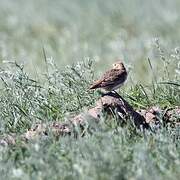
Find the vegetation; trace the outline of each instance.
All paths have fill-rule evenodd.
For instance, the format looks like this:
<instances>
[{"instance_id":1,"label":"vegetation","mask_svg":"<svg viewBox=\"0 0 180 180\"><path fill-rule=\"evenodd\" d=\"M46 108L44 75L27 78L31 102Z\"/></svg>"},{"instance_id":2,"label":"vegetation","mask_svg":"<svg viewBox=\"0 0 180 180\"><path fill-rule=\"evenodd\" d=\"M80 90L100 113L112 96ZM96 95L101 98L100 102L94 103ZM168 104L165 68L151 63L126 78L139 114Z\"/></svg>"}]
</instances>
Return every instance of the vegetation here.
<instances>
[{"instance_id":1,"label":"vegetation","mask_svg":"<svg viewBox=\"0 0 180 180\"><path fill-rule=\"evenodd\" d=\"M130 71L127 85L119 91L125 99L136 109L141 109L157 106L164 110L180 106L180 52L178 46L179 34L178 30L180 17L177 12L180 5L178 1L165 0L163 5L160 0L155 2L138 0L133 2L121 0L105 1L60 1L56 0L52 2L45 0L26 2L22 0L13 1L7 0L1 0L0 13L0 33L2 38L0 42L0 56L2 61L0 72L0 156L0 179L179 179L180 173L180 131L179 127L180 119L179 114L174 113L172 121L177 123L174 127L169 123L163 122L162 114L159 115L160 128L156 128L154 133L148 131L142 132L134 127L131 121L122 127L117 125L115 118L108 123L106 118L102 118L100 123L91 129L93 133L86 133L84 137L64 136L56 138L49 128L47 136L40 136L28 141L22 140L22 135L30 128L39 123L63 122L93 105L100 95L95 91L89 91L88 87L99 74L112 63L109 59L115 59L119 54L123 58ZM16 139L15 143L7 144L4 139ZM149 40L153 38L151 45L149 45ZM158 32L159 38L155 38ZM165 16L167 12L169 17Z\"/></svg>"}]
</instances>

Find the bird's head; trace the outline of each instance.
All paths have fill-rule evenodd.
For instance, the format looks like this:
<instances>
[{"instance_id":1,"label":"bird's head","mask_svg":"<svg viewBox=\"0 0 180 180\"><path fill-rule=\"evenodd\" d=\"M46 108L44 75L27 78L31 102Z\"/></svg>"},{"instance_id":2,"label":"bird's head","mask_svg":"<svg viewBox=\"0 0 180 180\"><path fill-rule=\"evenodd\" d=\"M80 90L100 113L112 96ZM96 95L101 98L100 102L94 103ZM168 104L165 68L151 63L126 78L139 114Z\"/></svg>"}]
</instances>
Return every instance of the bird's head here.
<instances>
[{"instance_id":1,"label":"bird's head","mask_svg":"<svg viewBox=\"0 0 180 180\"><path fill-rule=\"evenodd\" d=\"M124 64L120 61L117 62L113 64L113 69L125 70Z\"/></svg>"}]
</instances>

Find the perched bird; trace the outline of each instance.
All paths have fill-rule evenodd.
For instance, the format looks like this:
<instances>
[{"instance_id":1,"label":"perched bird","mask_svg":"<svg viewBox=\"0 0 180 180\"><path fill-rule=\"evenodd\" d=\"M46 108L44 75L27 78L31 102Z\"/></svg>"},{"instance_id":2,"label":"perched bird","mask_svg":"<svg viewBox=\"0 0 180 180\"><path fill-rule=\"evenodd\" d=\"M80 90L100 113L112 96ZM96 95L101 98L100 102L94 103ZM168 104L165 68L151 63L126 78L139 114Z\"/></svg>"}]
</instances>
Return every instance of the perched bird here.
<instances>
[{"instance_id":1,"label":"perched bird","mask_svg":"<svg viewBox=\"0 0 180 180\"><path fill-rule=\"evenodd\" d=\"M113 68L110 70L106 72L105 73L105 74L91 86L90 85L90 89L94 89L101 88L108 92L114 91L123 85L125 81L127 78L127 72L125 67L123 63L119 61L119 62L113 64Z\"/></svg>"}]
</instances>

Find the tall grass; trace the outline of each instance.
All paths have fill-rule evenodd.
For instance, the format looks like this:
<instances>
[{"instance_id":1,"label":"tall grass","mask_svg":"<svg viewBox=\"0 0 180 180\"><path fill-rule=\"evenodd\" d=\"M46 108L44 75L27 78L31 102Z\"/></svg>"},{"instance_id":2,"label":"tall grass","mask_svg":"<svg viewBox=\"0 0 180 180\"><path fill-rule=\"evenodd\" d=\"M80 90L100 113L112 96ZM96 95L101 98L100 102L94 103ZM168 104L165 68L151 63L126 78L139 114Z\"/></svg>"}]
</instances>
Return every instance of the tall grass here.
<instances>
[{"instance_id":1,"label":"tall grass","mask_svg":"<svg viewBox=\"0 0 180 180\"><path fill-rule=\"evenodd\" d=\"M94 76L94 71L92 67L92 60L89 59L67 67L63 71L58 69L54 63L47 63L47 71L42 82L33 79L24 71L23 66L13 63L9 69L5 68L1 72L2 86L0 100L1 112L0 116L1 132L1 137L13 136L17 139L15 144L5 145L1 139L0 152L0 171L2 179L132 179L170 179L178 179L180 172L178 167L180 163L179 138L179 127L162 126L154 135L147 131L144 135L129 124L121 127L116 124L116 120L111 122L115 124L106 123L106 119L102 119L100 123L93 128L91 133L76 139L71 136L61 137L58 139L49 131L48 136L44 135L36 138L27 142L23 141L21 136L27 129L40 122L46 123L56 121L64 121L74 114L81 112L85 107L92 106L99 95L95 92L90 92L87 90ZM144 87L138 84L125 92L127 97L135 108L148 107L154 105L163 107L174 107L179 104L179 88L170 84L165 85L156 83L152 92L152 87ZM178 115L176 115L174 121L179 121Z\"/></svg>"}]
</instances>

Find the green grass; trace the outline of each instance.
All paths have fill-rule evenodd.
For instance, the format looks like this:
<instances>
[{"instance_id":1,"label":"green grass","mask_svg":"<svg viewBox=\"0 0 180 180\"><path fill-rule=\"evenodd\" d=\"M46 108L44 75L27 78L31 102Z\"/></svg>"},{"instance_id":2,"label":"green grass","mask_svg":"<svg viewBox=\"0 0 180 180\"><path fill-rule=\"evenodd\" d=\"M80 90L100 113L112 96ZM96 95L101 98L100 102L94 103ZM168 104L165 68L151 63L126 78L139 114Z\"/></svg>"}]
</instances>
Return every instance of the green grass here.
<instances>
[{"instance_id":1,"label":"green grass","mask_svg":"<svg viewBox=\"0 0 180 180\"><path fill-rule=\"evenodd\" d=\"M180 159L179 127L171 127L163 123L161 128L156 130L155 135L150 132L141 133L129 123L122 127L117 125L114 119L111 124L106 122L106 119L102 119L100 124L93 126L89 123L90 133L86 133L85 137L74 138L74 136L69 136L57 138L51 133L51 129L48 130L48 136L41 136L27 142L22 140L22 136L27 130L27 129L40 122L46 123L56 121L62 122L74 115L84 110L84 108L92 106L99 95L95 92L89 92L87 89L94 76L94 72L92 66L92 60L89 59L67 67L63 71L59 71L55 65L47 66L47 73L41 83L30 78L23 68L16 63L11 65L11 71L6 68L1 71L2 86L0 100L1 111L0 120L1 137L5 137L10 134L16 138L16 143L13 145L1 145L0 154L1 160L0 167L1 179L88 179L150 179L154 178L159 179L178 179L180 173L179 169ZM141 85L137 85L126 91L125 96L130 103L136 108L148 107L153 105L157 105L163 108L179 106L179 86L165 85L155 83L152 87L144 87ZM178 115L174 121L179 121Z\"/></svg>"},{"instance_id":2,"label":"green grass","mask_svg":"<svg viewBox=\"0 0 180 180\"><path fill-rule=\"evenodd\" d=\"M91 124L89 118L87 125L89 130L84 137L67 136L56 138L48 128L48 136L43 135L27 142L22 137L27 130L39 123L50 124L54 122L63 122L92 106L100 96L97 92L87 90L90 84L119 57L124 60L129 72L127 84L120 91L121 95L136 109L142 109L157 106L164 110L180 106L180 55L179 44L180 34L179 29L180 25L179 14L180 4L178 0L150 1L139 0L135 1L121 0L108 1L104 0L79 0L75 1L55 0L33 0L29 1L19 0L14 1L8 0L0 0L0 79L0 179L103 179L179 179L180 173L180 131L179 126L173 126L162 121L162 114L159 115L160 121L160 128L155 128L155 134L148 131L143 133L136 129L131 122L119 127L114 119L110 122L104 116L98 125ZM16 138L16 143L8 145L2 140L10 136ZM174 114L173 121L179 123L179 114Z\"/></svg>"}]
</instances>

